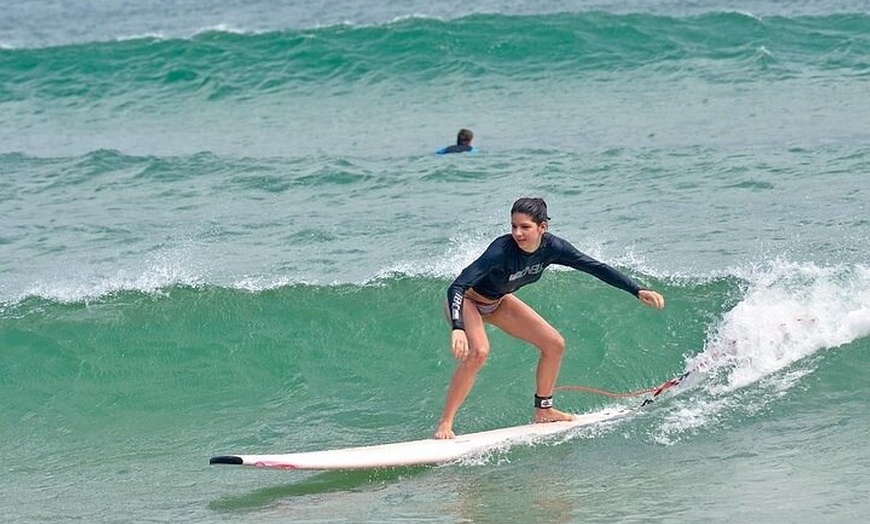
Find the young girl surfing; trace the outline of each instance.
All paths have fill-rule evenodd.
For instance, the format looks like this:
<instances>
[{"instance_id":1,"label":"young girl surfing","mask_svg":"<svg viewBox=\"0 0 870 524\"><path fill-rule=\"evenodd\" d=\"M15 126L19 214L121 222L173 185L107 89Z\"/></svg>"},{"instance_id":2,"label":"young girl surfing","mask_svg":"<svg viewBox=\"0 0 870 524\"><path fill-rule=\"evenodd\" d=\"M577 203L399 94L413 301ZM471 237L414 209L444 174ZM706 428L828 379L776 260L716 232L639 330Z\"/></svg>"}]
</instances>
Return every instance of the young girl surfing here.
<instances>
[{"instance_id":1,"label":"young girl surfing","mask_svg":"<svg viewBox=\"0 0 870 524\"><path fill-rule=\"evenodd\" d=\"M489 341L483 323L493 324L510 335L534 345L541 353L536 372L535 421L540 423L571 420L573 416L554 408L552 397L565 348L565 341L561 334L533 309L513 294L518 289L539 280L544 269L551 264L563 265L591 274L606 283L630 293L647 305L660 309L664 307L664 298L657 292L642 288L617 270L582 253L567 241L547 232L549 218L545 201L540 198L519 198L513 205L511 211L511 234L496 238L481 256L461 272L448 289L446 308L452 327L452 350L459 363L450 384L443 413L435 434L438 439L454 438L453 425L456 414L471 390L479 371L486 361L490 351Z\"/></svg>"}]
</instances>

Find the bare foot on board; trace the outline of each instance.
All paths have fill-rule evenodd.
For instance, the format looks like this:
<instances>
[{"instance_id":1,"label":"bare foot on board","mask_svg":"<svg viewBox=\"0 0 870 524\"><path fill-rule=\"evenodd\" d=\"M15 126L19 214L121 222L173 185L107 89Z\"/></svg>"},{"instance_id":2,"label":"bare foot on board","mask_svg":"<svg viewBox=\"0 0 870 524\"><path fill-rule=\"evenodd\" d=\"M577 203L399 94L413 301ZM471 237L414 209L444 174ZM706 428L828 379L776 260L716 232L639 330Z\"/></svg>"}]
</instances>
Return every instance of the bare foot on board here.
<instances>
[{"instance_id":1,"label":"bare foot on board","mask_svg":"<svg viewBox=\"0 0 870 524\"><path fill-rule=\"evenodd\" d=\"M455 438L455 434L452 429L452 424L445 423L441 422L439 425L434 436L435 439L451 439Z\"/></svg>"},{"instance_id":2,"label":"bare foot on board","mask_svg":"<svg viewBox=\"0 0 870 524\"><path fill-rule=\"evenodd\" d=\"M543 423L563 421L570 421L575 420L575 416L572 414L566 413L553 408L542 409L538 408L535 414L535 423Z\"/></svg>"}]
</instances>

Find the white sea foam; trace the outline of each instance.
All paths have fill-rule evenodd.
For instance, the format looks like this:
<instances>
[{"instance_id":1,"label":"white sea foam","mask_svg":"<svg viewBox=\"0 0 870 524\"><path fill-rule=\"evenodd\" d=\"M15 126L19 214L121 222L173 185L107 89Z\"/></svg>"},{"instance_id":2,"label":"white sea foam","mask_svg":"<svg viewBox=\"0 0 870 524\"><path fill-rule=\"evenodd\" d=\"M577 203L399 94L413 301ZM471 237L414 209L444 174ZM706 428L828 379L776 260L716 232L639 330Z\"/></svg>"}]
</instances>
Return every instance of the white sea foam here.
<instances>
[{"instance_id":1,"label":"white sea foam","mask_svg":"<svg viewBox=\"0 0 870 524\"><path fill-rule=\"evenodd\" d=\"M814 355L843 346L870 335L870 270L862 265L845 268L824 268L809 264L796 264L777 261L764 270L756 269L749 272L750 282L743 298L711 328L703 352L687 359L686 370L695 372L695 379L675 401L654 438L661 443L671 443L682 433L715 422L721 414L736 409L752 414L761 410L770 402L785 395L806 376L814 371ZM761 395L744 395L751 386L760 389Z\"/></svg>"},{"instance_id":2,"label":"white sea foam","mask_svg":"<svg viewBox=\"0 0 870 524\"><path fill-rule=\"evenodd\" d=\"M197 269L197 265L190 262L188 255L182 251L172 250L149 257L138 270L119 270L114 273L100 276L83 276L67 275L55 281L47 281L35 284L25 290L15 299L10 302L15 303L32 296L44 298L63 303L86 302L121 291L139 291L145 293L157 293L169 287L178 285L197 286L204 284L204 280Z\"/></svg>"},{"instance_id":3,"label":"white sea foam","mask_svg":"<svg viewBox=\"0 0 870 524\"><path fill-rule=\"evenodd\" d=\"M727 369L727 381L719 386L724 391L736 389L749 385L819 351L841 346L870 335L870 279L866 268L821 268L817 266L778 263L768 271L758 274L746 295L737 305L724 315L720 323L712 330L703 353L694 360L700 363L707 359Z\"/></svg>"}]
</instances>

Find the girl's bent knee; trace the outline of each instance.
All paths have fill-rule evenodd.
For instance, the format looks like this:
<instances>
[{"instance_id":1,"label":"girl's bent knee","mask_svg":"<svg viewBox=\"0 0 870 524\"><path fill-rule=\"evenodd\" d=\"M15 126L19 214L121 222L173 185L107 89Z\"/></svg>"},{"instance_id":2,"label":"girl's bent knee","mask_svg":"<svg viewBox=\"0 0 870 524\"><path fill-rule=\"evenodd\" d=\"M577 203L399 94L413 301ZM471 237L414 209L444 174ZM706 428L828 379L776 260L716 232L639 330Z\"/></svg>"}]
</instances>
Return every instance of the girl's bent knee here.
<instances>
[{"instance_id":1,"label":"girl's bent knee","mask_svg":"<svg viewBox=\"0 0 870 524\"><path fill-rule=\"evenodd\" d=\"M566 343L564 337L557 333L555 335L539 348L543 353L553 355L561 355L565 353Z\"/></svg>"},{"instance_id":2,"label":"girl's bent knee","mask_svg":"<svg viewBox=\"0 0 870 524\"><path fill-rule=\"evenodd\" d=\"M488 347L484 348L476 348L471 351L466 361L472 366L477 369L481 368L487 360L490 352Z\"/></svg>"}]
</instances>

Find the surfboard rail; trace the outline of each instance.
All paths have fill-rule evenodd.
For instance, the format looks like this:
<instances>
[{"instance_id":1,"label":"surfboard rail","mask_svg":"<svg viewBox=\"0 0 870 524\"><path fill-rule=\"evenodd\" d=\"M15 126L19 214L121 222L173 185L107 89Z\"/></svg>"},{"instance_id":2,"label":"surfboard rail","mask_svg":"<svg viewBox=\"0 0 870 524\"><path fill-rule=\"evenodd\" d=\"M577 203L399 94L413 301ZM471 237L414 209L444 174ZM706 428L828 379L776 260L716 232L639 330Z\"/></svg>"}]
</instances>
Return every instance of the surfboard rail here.
<instances>
[{"instance_id":1,"label":"surfboard rail","mask_svg":"<svg viewBox=\"0 0 870 524\"><path fill-rule=\"evenodd\" d=\"M531 443L541 438L567 432L573 429L602 422L627 415L633 410L627 409L606 409L578 415L573 421L528 424L459 435L453 439L427 439L316 451L278 454L260 454L218 455L211 458L209 464L226 464L290 470L342 470L383 468L422 465L435 465L453 462L492 450L524 443Z\"/></svg>"}]
</instances>

